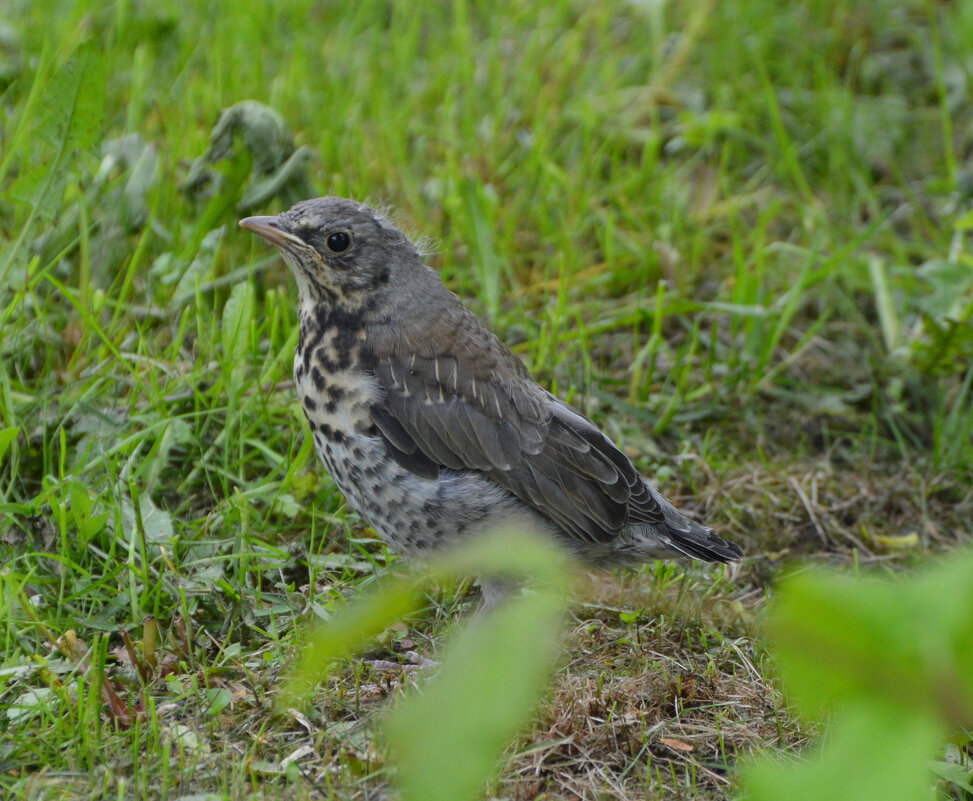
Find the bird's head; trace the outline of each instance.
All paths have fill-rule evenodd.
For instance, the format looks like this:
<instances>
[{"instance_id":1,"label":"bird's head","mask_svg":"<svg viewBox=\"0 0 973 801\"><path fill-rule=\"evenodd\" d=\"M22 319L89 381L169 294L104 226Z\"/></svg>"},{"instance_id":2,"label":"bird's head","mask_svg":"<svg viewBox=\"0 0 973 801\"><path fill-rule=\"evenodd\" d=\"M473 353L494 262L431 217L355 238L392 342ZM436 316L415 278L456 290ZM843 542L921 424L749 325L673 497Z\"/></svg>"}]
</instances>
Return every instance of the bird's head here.
<instances>
[{"instance_id":1,"label":"bird's head","mask_svg":"<svg viewBox=\"0 0 973 801\"><path fill-rule=\"evenodd\" d=\"M264 238L279 249L297 280L302 302L321 303L353 310L366 308L394 284L403 281L410 272L425 271L420 254L408 238L383 216L367 206L351 200L335 197L322 197L301 202L277 216L256 216L243 219L239 225Z\"/></svg>"}]
</instances>

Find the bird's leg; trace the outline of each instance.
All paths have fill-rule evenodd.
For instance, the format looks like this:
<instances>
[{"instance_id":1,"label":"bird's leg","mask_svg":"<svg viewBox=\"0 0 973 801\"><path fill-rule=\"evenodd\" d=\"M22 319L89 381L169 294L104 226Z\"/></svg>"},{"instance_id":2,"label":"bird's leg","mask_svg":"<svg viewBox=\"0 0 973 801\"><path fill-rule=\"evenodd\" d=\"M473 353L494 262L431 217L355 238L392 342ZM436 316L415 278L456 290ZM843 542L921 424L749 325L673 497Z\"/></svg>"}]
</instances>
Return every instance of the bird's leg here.
<instances>
[{"instance_id":1,"label":"bird's leg","mask_svg":"<svg viewBox=\"0 0 973 801\"><path fill-rule=\"evenodd\" d=\"M486 576L481 576L478 581L481 590L482 600L480 607L475 614L479 617L485 615L502 604L520 588L521 583L508 577Z\"/></svg>"}]
</instances>

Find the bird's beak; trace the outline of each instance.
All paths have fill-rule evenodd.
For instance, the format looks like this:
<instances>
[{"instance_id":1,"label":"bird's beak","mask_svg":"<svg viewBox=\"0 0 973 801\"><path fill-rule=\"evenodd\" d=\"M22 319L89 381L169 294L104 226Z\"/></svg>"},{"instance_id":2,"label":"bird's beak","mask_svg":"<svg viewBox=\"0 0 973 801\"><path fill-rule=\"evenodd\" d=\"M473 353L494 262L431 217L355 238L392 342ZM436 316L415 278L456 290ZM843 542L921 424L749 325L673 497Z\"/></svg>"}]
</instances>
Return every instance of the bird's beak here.
<instances>
[{"instance_id":1,"label":"bird's beak","mask_svg":"<svg viewBox=\"0 0 973 801\"><path fill-rule=\"evenodd\" d=\"M284 231L279 227L278 218L273 216L252 216L241 220L239 225L244 228L263 237L272 244L279 247L284 246L288 243L303 244L302 240L291 234Z\"/></svg>"}]
</instances>

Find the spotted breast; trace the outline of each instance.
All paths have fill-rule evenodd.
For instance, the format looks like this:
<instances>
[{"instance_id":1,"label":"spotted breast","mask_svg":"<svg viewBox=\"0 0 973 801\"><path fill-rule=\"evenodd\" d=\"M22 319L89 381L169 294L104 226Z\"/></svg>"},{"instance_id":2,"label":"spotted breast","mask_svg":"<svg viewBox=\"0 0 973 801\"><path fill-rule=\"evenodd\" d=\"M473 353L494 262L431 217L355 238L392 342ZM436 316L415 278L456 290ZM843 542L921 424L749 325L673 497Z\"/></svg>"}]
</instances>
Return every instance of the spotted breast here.
<instances>
[{"instance_id":1,"label":"spotted breast","mask_svg":"<svg viewBox=\"0 0 973 801\"><path fill-rule=\"evenodd\" d=\"M374 416L381 403L383 392L375 376L375 360L361 316L319 307L301 308L299 345L295 355L294 376L302 407L313 435L316 451L349 504L382 537L394 552L416 555L441 548L457 538L470 535L502 522L552 528L548 521L525 507L510 493L491 482L466 471L442 470L434 481L417 475L391 456L387 442L373 424Z\"/></svg>"}]
</instances>

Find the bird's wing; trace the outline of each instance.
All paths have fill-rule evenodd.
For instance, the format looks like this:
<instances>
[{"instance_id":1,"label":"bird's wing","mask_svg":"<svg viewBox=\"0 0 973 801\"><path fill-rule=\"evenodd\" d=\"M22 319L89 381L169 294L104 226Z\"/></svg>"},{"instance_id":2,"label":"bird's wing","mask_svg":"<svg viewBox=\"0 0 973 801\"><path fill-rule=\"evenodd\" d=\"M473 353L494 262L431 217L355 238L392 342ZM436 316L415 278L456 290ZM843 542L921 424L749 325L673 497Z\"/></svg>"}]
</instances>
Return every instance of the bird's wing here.
<instances>
[{"instance_id":1,"label":"bird's wing","mask_svg":"<svg viewBox=\"0 0 973 801\"><path fill-rule=\"evenodd\" d=\"M407 338L390 339L374 356L374 371L381 389L381 399L372 407L372 420L395 461L417 475L434 479L442 468L477 470L485 474L573 536L592 543L607 543L632 522L664 523L665 513L634 466L588 419L535 384L517 358L470 314L457 322L474 327L451 332L449 353L435 353L425 336L421 345L410 346Z\"/></svg>"}]
</instances>

